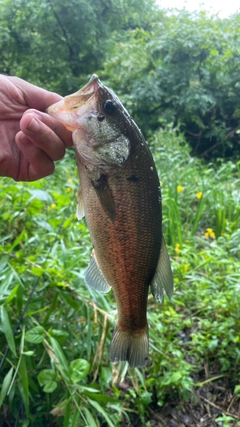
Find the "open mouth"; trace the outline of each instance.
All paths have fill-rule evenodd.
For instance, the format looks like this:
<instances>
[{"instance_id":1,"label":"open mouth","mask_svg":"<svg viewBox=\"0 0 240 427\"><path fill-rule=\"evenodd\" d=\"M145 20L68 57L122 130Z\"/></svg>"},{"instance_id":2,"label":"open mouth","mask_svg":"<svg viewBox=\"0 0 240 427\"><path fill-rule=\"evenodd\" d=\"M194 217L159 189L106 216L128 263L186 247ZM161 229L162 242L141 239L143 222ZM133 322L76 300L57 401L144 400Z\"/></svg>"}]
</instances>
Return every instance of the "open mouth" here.
<instances>
[{"instance_id":1,"label":"open mouth","mask_svg":"<svg viewBox=\"0 0 240 427\"><path fill-rule=\"evenodd\" d=\"M97 75L93 75L87 84L81 89L75 93L67 96L58 102L54 104L47 108L46 112L53 117L60 121L65 127L71 131L73 131L79 127L80 123L80 117L86 114L90 110L95 108L97 100L97 94L100 84L100 82Z\"/></svg>"}]
</instances>

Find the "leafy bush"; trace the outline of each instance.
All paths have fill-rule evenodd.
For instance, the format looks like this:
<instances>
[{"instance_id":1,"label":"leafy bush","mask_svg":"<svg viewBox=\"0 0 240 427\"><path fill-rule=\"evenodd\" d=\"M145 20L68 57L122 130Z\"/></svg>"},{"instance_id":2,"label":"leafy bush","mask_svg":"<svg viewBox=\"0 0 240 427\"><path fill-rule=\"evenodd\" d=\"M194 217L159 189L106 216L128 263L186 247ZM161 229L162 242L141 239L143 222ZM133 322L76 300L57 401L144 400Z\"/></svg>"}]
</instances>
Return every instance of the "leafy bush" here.
<instances>
[{"instance_id":1,"label":"leafy bush","mask_svg":"<svg viewBox=\"0 0 240 427\"><path fill-rule=\"evenodd\" d=\"M81 1L69 0L67 4L61 0L41 0L38 4L33 0L7 0L0 3L0 72L5 74L16 75L34 83L65 95L76 91L87 81L89 76L102 66L104 61L112 47L112 33L116 31L120 33L140 26L147 30L152 19L153 0L110 0Z\"/></svg>"},{"instance_id":2,"label":"leafy bush","mask_svg":"<svg viewBox=\"0 0 240 427\"><path fill-rule=\"evenodd\" d=\"M64 95L71 93L79 89L88 80L89 75L97 72L124 100L129 110L145 133L150 137L155 130L170 123L180 128L190 144L194 154L207 158L228 157L238 155L240 151L240 111L239 107L240 87L239 75L240 59L239 36L240 14L236 14L227 19L221 19L217 16L208 16L205 12L197 13L190 13L185 10L174 13L156 7L154 0L116 0L80 1L70 0L67 7L63 0L41 0L37 6L35 1L18 0L7 0L0 3L0 73L15 75Z\"/></svg>"},{"instance_id":3,"label":"leafy bush","mask_svg":"<svg viewBox=\"0 0 240 427\"><path fill-rule=\"evenodd\" d=\"M158 22L154 21L151 31L144 31L140 28L126 35L125 39L121 38L115 48L115 53L108 58L103 75L109 83L124 99L126 104L145 133L170 123L181 128L191 145L193 153L206 157L222 157L240 152L239 127L240 114L239 105L240 87L239 76L240 52L238 44L240 15L236 14L227 19L222 20L215 16L209 16L204 12L192 14L184 10L174 14L159 13Z\"/></svg>"}]
</instances>

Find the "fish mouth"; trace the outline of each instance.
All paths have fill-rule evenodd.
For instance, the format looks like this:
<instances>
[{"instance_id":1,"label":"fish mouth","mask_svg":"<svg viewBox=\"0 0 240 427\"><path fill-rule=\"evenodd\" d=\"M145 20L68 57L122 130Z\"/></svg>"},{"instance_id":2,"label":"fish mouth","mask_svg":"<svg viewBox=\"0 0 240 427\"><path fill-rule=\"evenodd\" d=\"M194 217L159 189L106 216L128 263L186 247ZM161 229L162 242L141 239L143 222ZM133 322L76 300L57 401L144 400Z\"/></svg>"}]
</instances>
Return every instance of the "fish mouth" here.
<instances>
[{"instance_id":1,"label":"fish mouth","mask_svg":"<svg viewBox=\"0 0 240 427\"><path fill-rule=\"evenodd\" d=\"M69 95L65 97L61 100L47 108L46 112L50 115L58 120L68 129L72 132L81 126L80 120L81 116L85 115L89 109L95 110L97 103L97 96L98 90L101 85L101 83L97 75L95 73L86 85L74 94Z\"/></svg>"}]
</instances>

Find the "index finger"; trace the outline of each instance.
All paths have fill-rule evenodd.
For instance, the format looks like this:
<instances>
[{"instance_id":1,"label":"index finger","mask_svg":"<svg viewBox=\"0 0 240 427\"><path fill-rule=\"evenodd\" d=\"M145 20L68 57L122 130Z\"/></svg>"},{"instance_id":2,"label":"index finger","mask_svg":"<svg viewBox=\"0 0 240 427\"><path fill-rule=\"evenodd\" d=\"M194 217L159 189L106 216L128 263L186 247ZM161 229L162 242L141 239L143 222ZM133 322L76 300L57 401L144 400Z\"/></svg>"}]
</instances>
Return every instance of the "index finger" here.
<instances>
[{"instance_id":1,"label":"index finger","mask_svg":"<svg viewBox=\"0 0 240 427\"><path fill-rule=\"evenodd\" d=\"M39 87L30 83L29 83L24 80L17 77L8 76L8 80L12 81L13 84L18 88L24 99L26 104L30 107L38 110L45 111L48 106L62 99L62 97L58 94Z\"/></svg>"},{"instance_id":2,"label":"index finger","mask_svg":"<svg viewBox=\"0 0 240 427\"><path fill-rule=\"evenodd\" d=\"M72 133L68 130L58 121L49 115L45 113L36 110L30 109L24 113L20 122L20 126L21 130L28 138L33 139L33 135L32 130L30 127L33 118L38 122L41 127L42 122L49 129L48 135L49 133L48 142L46 139L46 144L48 144L51 138L51 133L53 142L56 134L63 143L67 148L73 146L72 137ZM42 144L45 144L43 139L41 145L39 148L43 148ZM38 145L37 141L40 138L36 138L36 145Z\"/></svg>"}]
</instances>

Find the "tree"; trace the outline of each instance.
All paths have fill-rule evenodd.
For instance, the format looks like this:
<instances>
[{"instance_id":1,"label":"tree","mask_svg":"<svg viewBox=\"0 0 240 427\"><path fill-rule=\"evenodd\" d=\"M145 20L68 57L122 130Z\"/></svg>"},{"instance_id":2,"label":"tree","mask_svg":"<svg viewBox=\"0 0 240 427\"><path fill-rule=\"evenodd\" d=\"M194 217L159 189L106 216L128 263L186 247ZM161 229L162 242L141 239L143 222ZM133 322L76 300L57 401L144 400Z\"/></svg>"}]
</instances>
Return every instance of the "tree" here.
<instances>
[{"instance_id":1,"label":"tree","mask_svg":"<svg viewBox=\"0 0 240 427\"><path fill-rule=\"evenodd\" d=\"M239 31L240 25L240 15L234 15L228 19L222 20L217 17L208 17L205 13L193 14L182 10L179 14L159 16L159 20L151 32L136 30L128 34L128 38L124 43L120 40L113 57L106 64L105 73L110 79L110 83L119 94L124 97L128 107L145 133L170 123L181 128L190 142L194 153L204 156L209 154L220 155L232 154L240 149L239 143L240 111L239 107L240 87L239 71L240 65Z\"/></svg>"},{"instance_id":2,"label":"tree","mask_svg":"<svg viewBox=\"0 0 240 427\"><path fill-rule=\"evenodd\" d=\"M38 4L33 0L8 0L0 3L0 25L1 29L0 44L0 72L13 75L13 74L61 93L66 94L78 89L86 80L86 76L100 69L111 49L113 32L119 32L139 26L147 28L149 24L154 2L150 0L100 0L71 0L67 2L60 0L41 0Z\"/></svg>"},{"instance_id":3,"label":"tree","mask_svg":"<svg viewBox=\"0 0 240 427\"><path fill-rule=\"evenodd\" d=\"M240 66L239 30L240 26L240 13L222 20L215 16L209 16L204 12L190 13L185 10L170 14L157 8L153 0L70 0L67 5L63 0L40 0L39 5L33 0L5 0L0 3L0 72L19 76L34 83L65 95L74 92L87 82L90 75L97 72L106 84L112 87L122 99L148 138L158 128L170 123L184 132L192 147L193 153L203 156L221 156L232 155L240 151L240 110L239 106L240 92L239 70Z\"/></svg>"}]
</instances>

